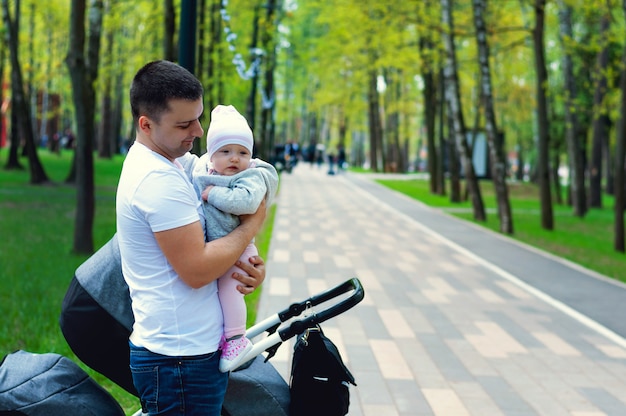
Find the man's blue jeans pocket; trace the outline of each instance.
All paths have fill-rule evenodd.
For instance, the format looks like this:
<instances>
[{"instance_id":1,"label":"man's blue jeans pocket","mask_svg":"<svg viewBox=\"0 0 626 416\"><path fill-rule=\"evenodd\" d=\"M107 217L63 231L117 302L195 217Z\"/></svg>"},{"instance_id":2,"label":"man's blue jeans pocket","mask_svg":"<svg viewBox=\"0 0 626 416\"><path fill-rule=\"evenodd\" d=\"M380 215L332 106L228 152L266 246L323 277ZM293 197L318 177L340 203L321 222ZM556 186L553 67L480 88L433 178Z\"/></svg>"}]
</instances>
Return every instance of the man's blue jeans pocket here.
<instances>
[{"instance_id":1,"label":"man's blue jeans pocket","mask_svg":"<svg viewBox=\"0 0 626 416\"><path fill-rule=\"evenodd\" d=\"M171 357L154 353L142 347L138 347L130 343L130 366L134 384L139 393L143 411L151 415L216 415L220 415L229 375L219 371L218 366L220 355L219 351L203 355L187 357Z\"/></svg>"}]
</instances>

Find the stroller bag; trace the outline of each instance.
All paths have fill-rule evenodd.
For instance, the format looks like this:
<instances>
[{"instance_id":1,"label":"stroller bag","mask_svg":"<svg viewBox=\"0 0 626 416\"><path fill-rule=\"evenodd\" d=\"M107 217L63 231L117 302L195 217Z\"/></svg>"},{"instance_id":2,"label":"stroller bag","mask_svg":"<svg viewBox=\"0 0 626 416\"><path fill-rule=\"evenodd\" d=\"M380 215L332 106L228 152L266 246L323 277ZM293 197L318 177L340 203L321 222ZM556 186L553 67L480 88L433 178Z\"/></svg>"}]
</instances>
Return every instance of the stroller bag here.
<instances>
[{"instance_id":1,"label":"stroller bag","mask_svg":"<svg viewBox=\"0 0 626 416\"><path fill-rule=\"evenodd\" d=\"M290 384L291 401L290 406L290 414L296 416L343 416L348 414L349 402L349 384L356 386L355 380L353 376L345 365L335 344L328 338L324 334L319 326L308 329L299 335L294 348Z\"/></svg>"},{"instance_id":2,"label":"stroller bag","mask_svg":"<svg viewBox=\"0 0 626 416\"><path fill-rule=\"evenodd\" d=\"M113 397L76 364L67 358L54 353L40 354L31 353L20 350L5 357L0 366L0 415L53 416L124 416L123 410Z\"/></svg>"}]
</instances>

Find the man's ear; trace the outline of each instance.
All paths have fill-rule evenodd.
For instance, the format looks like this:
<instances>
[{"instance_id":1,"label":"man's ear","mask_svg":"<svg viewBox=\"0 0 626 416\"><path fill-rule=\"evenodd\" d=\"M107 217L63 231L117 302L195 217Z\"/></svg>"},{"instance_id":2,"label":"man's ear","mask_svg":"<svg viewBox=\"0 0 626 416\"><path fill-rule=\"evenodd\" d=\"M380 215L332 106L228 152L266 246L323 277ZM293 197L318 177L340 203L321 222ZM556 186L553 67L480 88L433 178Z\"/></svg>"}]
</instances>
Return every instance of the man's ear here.
<instances>
[{"instance_id":1,"label":"man's ear","mask_svg":"<svg viewBox=\"0 0 626 416\"><path fill-rule=\"evenodd\" d=\"M138 126L140 130L146 134L150 134L150 133L152 122L147 116L140 116L138 120Z\"/></svg>"}]
</instances>

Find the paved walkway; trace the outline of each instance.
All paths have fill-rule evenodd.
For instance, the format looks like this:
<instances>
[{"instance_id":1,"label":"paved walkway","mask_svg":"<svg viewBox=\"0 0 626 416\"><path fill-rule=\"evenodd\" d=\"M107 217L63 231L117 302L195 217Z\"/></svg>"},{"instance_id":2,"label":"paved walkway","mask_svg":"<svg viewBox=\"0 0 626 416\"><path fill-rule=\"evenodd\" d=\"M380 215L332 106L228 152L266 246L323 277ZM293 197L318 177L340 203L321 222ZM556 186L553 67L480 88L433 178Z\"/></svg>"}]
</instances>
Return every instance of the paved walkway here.
<instances>
[{"instance_id":1,"label":"paved walkway","mask_svg":"<svg viewBox=\"0 0 626 416\"><path fill-rule=\"evenodd\" d=\"M359 386L351 388L350 416L430 415L461 416L535 415L564 416L626 415L626 287L564 261L449 216L389 190L358 174L326 175L325 171L301 164L291 175L283 174L259 315L260 319L353 277L358 277L365 288L365 299L352 309L322 325L327 335L338 345ZM277 370L288 380L292 344L282 346L272 361Z\"/></svg>"}]
</instances>

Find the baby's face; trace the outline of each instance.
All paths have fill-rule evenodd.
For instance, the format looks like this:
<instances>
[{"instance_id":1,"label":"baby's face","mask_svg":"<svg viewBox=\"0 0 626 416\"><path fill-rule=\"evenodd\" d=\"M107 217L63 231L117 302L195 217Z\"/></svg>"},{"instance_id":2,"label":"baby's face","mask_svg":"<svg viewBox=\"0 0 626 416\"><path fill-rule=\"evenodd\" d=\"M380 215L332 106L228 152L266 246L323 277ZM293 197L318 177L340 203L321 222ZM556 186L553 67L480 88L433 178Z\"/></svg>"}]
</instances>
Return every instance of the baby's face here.
<instances>
[{"instance_id":1,"label":"baby's face","mask_svg":"<svg viewBox=\"0 0 626 416\"><path fill-rule=\"evenodd\" d=\"M228 176L231 176L240 172L248 168L251 160L251 153L246 147L235 144L228 144L220 148L212 155L211 160L214 169L220 174Z\"/></svg>"}]
</instances>

